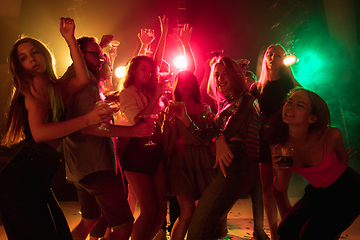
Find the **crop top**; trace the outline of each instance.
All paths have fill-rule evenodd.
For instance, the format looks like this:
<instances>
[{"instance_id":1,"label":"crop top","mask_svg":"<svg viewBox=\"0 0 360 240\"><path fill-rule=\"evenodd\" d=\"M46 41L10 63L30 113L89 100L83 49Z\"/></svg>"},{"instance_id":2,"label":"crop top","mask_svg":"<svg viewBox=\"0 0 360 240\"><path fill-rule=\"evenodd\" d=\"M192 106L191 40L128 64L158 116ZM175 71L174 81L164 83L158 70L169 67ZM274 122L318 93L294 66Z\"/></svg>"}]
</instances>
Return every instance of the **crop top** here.
<instances>
[{"instance_id":1,"label":"crop top","mask_svg":"<svg viewBox=\"0 0 360 240\"><path fill-rule=\"evenodd\" d=\"M28 111L25 106L25 99L23 95L21 94L19 94L18 98L18 102L19 104L22 108L23 123L24 127L24 133L25 137L24 141L34 141L30 128L29 123L28 115Z\"/></svg>"},{"instance_id":2,"label":"crop top","mask_svg":"<svg viewBox=\"0 0 360 240\"><path fill-rule=\"evenodd\" d=\"M339 161L335 151L331 154L326 154L326 143L325 141L324 152L324 156L322 160L318 165L310 167L299 168L293 167L288 168L293 172L301 174L306 180L308 180L311 185L317 188L322 188L327 187L334 183L338 178L346 169L346 165Z\"/></svg>"},{"instance_id":3,"label":"crop top","mask_svg":"<svg viewBox=\"0 0 360 240\"><path fill-rule=\"evenodd\" d=\"M258 88L258 82L253 83L249 90L258 100L261 111L261 115L264 120L270 117L280 109L283 105L287 95L290 89L294 88L294 84L290 78L282 77L275 81L268 81L264 87L263 91L264 92L260 93L260 88Z\"/></svg>"},{"instance_id":4,"label":"crop top","mask_svg":"<svg viewBox=\"0 0 360 240\"><path fill-rule=\"evenodd\" d=\"M28 111L25 106L25 97L21 94L19 94L18 98L18 102L19 104L22 108L22 112L24 129L24 133L25 137L24 141L29 142L27 141L35 142L35 141L31 132L30 125L29 127ZM65 119L65 114L62 114L61 119L58 121L64 121ZM59 138L57 139L62 139L66 137L64 136L64 137ZM49 116L48 121L50 121L50 117Z\"/></svg>"},{"instance_id":5,"label":"crop top","mask_svg":"<svg viewBox=\"0 0 360 240\"><path fill-rule=\"evenodd\" d=\"M227 99L221 104L222 108L212 122L208 122L208 125L204 128L199 129L193 121L188 128L201 142L210 142L214 137L216 138L221 135L225 136L227 142L229 142L233 136L241 138L246 145L250 157L254 160L258 158L259 152L259 129L261 120L259 114L259 107L254 97L249 92L245 92L233 99Z\"/></svg>"}]
</instances>

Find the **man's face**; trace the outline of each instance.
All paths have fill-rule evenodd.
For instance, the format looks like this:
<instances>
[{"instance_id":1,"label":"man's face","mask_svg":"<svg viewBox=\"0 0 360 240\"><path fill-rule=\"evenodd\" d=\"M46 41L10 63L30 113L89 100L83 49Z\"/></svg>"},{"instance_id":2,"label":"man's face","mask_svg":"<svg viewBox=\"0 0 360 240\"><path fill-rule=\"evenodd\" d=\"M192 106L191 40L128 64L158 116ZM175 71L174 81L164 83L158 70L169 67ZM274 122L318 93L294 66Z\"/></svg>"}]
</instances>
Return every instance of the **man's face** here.
<instances>
[{"instance_id":1,"label":"man's face","mask_svg":"<svg viewBox=\"0 0 360 240\"><path fill-rule=\"evenodd\" d=\"M93 42L87 42L86 45L85 49L82 51L84 55L84 58L88 68L93 74L97 76L99 74L105 59L104 56L103 52L101 48L97 43Z\"/></svg>"}]
</instances>

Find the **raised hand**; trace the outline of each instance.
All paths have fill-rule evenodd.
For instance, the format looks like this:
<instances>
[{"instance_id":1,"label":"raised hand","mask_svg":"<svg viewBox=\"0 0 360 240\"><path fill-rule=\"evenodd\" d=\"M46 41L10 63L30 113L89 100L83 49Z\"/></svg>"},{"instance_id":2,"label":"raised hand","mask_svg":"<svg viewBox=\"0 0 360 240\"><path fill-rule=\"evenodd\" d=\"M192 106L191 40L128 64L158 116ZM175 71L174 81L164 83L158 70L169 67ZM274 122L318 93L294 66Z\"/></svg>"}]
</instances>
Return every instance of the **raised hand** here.
<instances>
[{"instance_id":1,"label":"raised hand","mask_svg":"<svg viewBox=\"0 0 360 240\"><path fill-rule=\"evenodd\" d=\"M158 16L160 23L160 27L161 31L163 34L168 32L169 27L168 20L165 15L161 18L162 17Z\"/></svg>"},{"instance_id":2,"label":"raised hand","mask_svg":"<svg viewBox=\"0 0 360 240\"><path fill-rule=\"evenodd\" d=\"M176 35L180 42L184 45L189 44L190 39L192 34L193 29L188 23L184 25L182 29L181 27L179 34L178 32Z\"/></svg>"},{"instance_id":3,"label":"raised hand","mask_svg":"<svg viewBox=\"0 0 360 240\"><path fill-rule=\"evenodd\" d=\"M138 33L138 37L140 41L143 45L148 45L152 43L152 41L156 38L153 36L148 34L146 29L141 29L141 31L142 32Z\"/></svg>"},{"instance_id":4,"label":"raised hand","mask_svg":"<svg viewBox=\"0 0 360 240\"><path fill-rule=\"evenodd\" d=\"M70 18L66 18L62 17L61 19L60 17L60 30L61 34L70 46L70 44L72 44L76 43L75 34L75 24L74 20Z\"/></svg>"},{"instance_id":5,"label":"raised hand","mask_svg":"<svg viewBox=\"0 0 360 240\"><path fill-rule=\"evenodd\" d=\"M112 40L114 39L114 35L113 34L109 34L107 35L103 35L99 45L100 45L101 48L104 48L109 45Z\"/></svg>"}]
</instances>

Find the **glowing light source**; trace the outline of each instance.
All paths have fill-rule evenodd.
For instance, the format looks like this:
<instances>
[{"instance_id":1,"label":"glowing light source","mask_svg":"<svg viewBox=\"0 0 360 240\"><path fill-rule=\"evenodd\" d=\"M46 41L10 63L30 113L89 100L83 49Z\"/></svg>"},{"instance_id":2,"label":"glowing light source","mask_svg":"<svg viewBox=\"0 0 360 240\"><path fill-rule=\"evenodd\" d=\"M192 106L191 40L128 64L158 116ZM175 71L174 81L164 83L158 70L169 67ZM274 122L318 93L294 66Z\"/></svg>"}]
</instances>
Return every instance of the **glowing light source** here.
<instances>
[{"instance_id":1,"label":"glowing light source","mask_svg":"<svg viewBox=\"0 0 360 240\"><path fill-rule=\"evenodd\" d=\"M126 67L122 66L118 67L115 69L115 76L118 78L120 78L124 76Z\"/></svg>"},{"instance_id":2,"label":"glowing light source","mask_svg":"<svg viewBox=\"0 0 360 240\"><path fill-rule=\"evenodd\" d=\"M182 69L186 68L187 66L186 58L183 56L179 56L175 58L173 62L174 62L174 64L177 68Z\"/></svg>"},{"instance_id":3,"label":"glowing light source","mask_svg":"<svg viewBox=\"0 0 360 240\"><path fill-rule=\"evenodd\" d=\"M294 55L291 55L287 56L284 60L284 64L287 66L295 64L297 61L297 57Z\"/></svg>"}]
</instances>

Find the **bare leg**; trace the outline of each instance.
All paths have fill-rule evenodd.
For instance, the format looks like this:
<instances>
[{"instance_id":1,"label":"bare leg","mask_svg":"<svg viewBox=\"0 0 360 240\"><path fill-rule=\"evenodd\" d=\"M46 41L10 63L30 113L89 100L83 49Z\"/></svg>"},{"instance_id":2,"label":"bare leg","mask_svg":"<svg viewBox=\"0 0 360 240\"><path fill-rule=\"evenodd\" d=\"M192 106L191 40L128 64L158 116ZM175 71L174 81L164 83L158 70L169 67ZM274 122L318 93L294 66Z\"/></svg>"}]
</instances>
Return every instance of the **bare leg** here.
<instances>
[{"instance_id":1,"label":"bare leg","mask_svg":"<svg viewBox=\"0 0 360 240\"><path fill-rule=\"evenodd\" d=\"M182 195L177 197L180 207L180 215L176 221L173 227L171 234L171 240L183 240L185 237L189 227L193 214L195 210L195 201L193 197L188 195Z\"/></svg>"},{"instance_id":2,"label":"bare leg","mask_svg":"<svg viewBox=\"0 0 360 240\"><path fill-rule=\"evenodd\" d=\"M262 184L263 190L263 200L266 214L270 230L272 240L278 240L279 238L277 231L278 224L277 221L277 208L275 200L272 194L273 184L273 172L272 165L270 164L264 163L260 163L260 176Z\"/></svg>"},{"instance_id":3,"label":"bare leg","mask_svg":"<svg viewBox=\"0 0 360 240\"><path fill-rule=\"evenodd\" d=\"M121 229L113 229L113 231L110 235L110 240L128 240L131 234L133 226L133 223L131 222L125 227Z\"/></svg>"},{"instance_id":4,"label":"bare leg","mask_svg":"<svg viewBox=\"0 0 360 240\"><path fill-rule=\"evenodd\" d=\"M164 220L166 216L166 185L164 168L163 167L161 162L158 167L157 171L153 177L147 174L125 171L126 178L131 186L140 206L140 214L135 223L131 234L132 240L151 240L156 234L162 225Z\"/></svg>"},{"instance_id":5,"label":"bare leg","mask_svg":"<svg viewBox=\"0 0 360 240\"><path fill-rule=\"evenodd\" d=\"M128 201L130 209L132 213L133 214L134 214L136 207L136 205L137 201L134 193L132 188L130 184L128 184Z\"/></svg>"},{"instance_id":6,"label":"bare leg","mask_svg":"<svg viewBox=\"0 0 360 240\"><path fill-rule=\"evenodd\" d=\"M151 239L154 237L162 226L165 220L167 212L167 195L166 180L166 176L164 167L161 161L158 166L157 171L153 177L152 178L153 185L155 190L157 204L158 206L158 210L153 226L154 226L151 233L150 231L150 235Z\"/></svg>"},{"instance_id":7,"label":"bare leg","mask_svg":"<svg viewBox=\"0 0 360 240\"><path fill-rule=\"evenodd\" d=\"M287 190L283 192L278 191L275 187L273 187L272 192L273 195L280 213L281 219L282 219L289 210L292 207L288 197L288 192Z\"/></svg>"},{"instance_id":8,"label":"bare leg","mask_svg":"<svg viewBox=\"0 0 360 240\"><path fill-rule=\"evenodd\" d=\"M261 179L260 181L259 163L255 162L254 163L254 177L255 177L253 186L249 193L250 193L251 198L252 202L253 215L254 223L254 231L253 236L258 240L264 240L269 239L263 228L264 218L264 210L263 197Z\"/></svg>"},{"instance_id":9,"label":"bare leg","mask_svg":"<svg viewBox=\"0 0 360 240\"><path fill-rule=\"evenodd\" d=\"M73 229L71 233L74 240L85 240L93 227L96 225L97 221L86 221L83 219L81 219L80 223Z\"/></svg>"}]
</instances>

